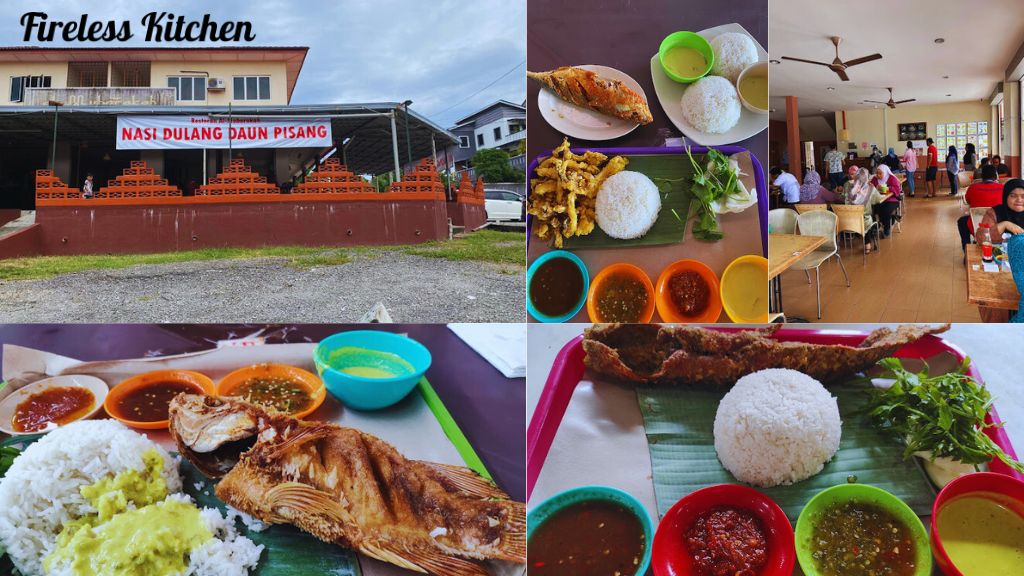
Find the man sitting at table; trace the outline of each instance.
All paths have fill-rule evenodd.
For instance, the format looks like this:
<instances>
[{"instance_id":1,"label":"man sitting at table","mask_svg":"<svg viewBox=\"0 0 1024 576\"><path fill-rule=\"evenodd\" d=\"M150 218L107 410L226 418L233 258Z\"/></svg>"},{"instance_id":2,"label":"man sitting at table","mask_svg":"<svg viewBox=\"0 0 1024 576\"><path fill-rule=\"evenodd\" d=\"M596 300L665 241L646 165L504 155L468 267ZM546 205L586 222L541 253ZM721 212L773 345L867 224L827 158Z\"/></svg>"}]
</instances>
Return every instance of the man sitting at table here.
<instances>
[{"instance_id":1,"label":"man sitting at table","mask_svg":"<svg viewBox=\"0 0 1024 576\"><path fill-rule=\"evenodd\" d=\"M982 172L983 168L991 163L989 157L982 158L978 167L975 171L973 177L973 182L980 182L983 178Z\"/></svg>"},{"instance_id":2,"label":"man sitting at table","mask_svg":"<svg viewBox=\"0 0 1024 576\"><path fill-rule=\"evenodd\" d=\"M773 185L781 188L783 204L788 205L792 205L800 203L800 185L795 177L777 166L770 169L770 174L773 180Z\"/></svg>"},{"instance_id":3,"label":"man sitting at table","mask_svg":"<svg viewBox=\"0 0 1024 576\"><path fill-rule=\"evenodd\" d=\"M970 185L965 194L965 200L970 208L990 208L1002 203L1003 185L999 183L996 168L990 164L984 164L979 172L982 179ZM969 212L959 218L957 223L963 250L966 251L966 247L975 231Z\"/></svg>"},{"instance_id":4,"label":"man sitting at table","mask_svg":"<svg viewBox=\"0 0 1024 576\"><path fill-rule=\"evenodd\" d=\"M1009 170L1007 166L1001 162L1001 155L995 155L991 157L991 164L995 166L999 177L1009 176Z\"/></svg>"}]
</instances>

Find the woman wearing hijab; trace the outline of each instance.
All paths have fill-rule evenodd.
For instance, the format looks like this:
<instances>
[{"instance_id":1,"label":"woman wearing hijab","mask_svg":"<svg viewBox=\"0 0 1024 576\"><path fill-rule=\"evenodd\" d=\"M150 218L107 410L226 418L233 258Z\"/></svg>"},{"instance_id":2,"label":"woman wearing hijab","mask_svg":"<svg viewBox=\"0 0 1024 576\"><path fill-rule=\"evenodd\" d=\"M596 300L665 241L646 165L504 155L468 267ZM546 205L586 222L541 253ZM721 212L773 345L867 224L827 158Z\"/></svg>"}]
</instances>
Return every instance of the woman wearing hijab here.
<instances>
[{"instance_id":1,"label":"woman wearing hijab","mask_svg":"<svg viewBox=\"0 0 1024 576\"><path fill-rule=\"evenodd\" d=\"M899 182L887 165L881 164L875 170L875 176L871 178L870 184L884 196L890 195L876 207L882 228L881 238L886 238L890 236L891 232L893 217L898 207L902 192Z\"/></svg>"},{"instance_id":2,"label":"woman wearing hijab","mask_svg":"<svg viewBox=\"0 0 1024 576\"><path fill-rule=\"evenodd\" d=\"M1000 243L1005 233L1013 236L1024 234L1024 180L1018 179L1011 179L1003 187L1003 203L990 208L985 214L982 220L982 226L988 224L992 237L993 243Z\"/></svg>"},{"instance_id":3,"label":"woman wearing hijab","mask_svg":"<svg viewBox=\"0 0 1024 576\"><path fill-rule=\"evenodd\" d=\"M948 150L946 161L946 169L949 180L950 192L949 196L955 196L958 192L958 174L960 171L960 163L956 147L951 145Z\"/></svg>"},{"instance_id":4,"label":"woman wearing hijab","mask_svg":"<svg viewBox=\"0 0 1024 576\"><path fill-rule=\"evenodd\" d=\"M978 162L975 145L972 143L967 143L965 147L965 152L962 160L963 166L963 170L972 172L976 171Z\"/></svg>"},{"instance_id":5,"label":"woman wearing hijab","mask_svg":"<svg viewBox=\"0 0 1024 576\"><path fill-rule=\"evenodd\" d=\"M877 229L871 227L874 222L873 214L873 207L881 203L884 198L875 187L871 185L869 179L870 175L867 169L851 167L850 180L843 186L847 205L861 205L864 210L864 224L865 230L871 228L864 240L864 247L865 253L870 253L877 236Z\"/></svg>"},{"instance_id":6,"label":"woman wearing hijab","mask_svg":"<svg viewBox=\"0 0 1024 576\"><path fill-rule=\"evenodd\" d=\"M815 170L807 169L804 175L803 183L800 187L800 202L804 204L816 204L834 202L836 197L829 191L821 185L821 177Z\"/></svg>"}]
</instances>

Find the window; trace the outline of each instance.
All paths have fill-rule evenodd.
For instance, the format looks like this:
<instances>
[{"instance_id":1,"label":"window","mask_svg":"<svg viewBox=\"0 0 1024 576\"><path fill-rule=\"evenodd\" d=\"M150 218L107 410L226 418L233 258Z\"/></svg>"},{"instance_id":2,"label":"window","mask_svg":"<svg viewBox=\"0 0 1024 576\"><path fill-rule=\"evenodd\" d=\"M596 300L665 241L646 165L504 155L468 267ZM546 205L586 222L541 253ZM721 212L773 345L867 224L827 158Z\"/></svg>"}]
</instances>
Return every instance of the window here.
<instances>
[{"instance_id":1,"label":"window","mask_svg":"<svg viewBox=\"0 0 1024 576\"><path fill-rule=\"evenodd\" d=\"M206 101L206 86L207 78L204 76L170 76L168 79L168 87L176 89L176 100L181 101Z\"/></svg>"},{"instance_id":2,"label":"window","mask_svg":"<svg viewBox=\"0 0 1024 576\"><path fill-rule=\"evenodd\" d=\"M470 141L468 136L459 136L459 147L462 148L469 148L470 146Z\"/></svg>"},{"instance_id":3,"label":"window","mask_svg":"<svg viewBox=\"0 0 1024 576\"><path fill-rule=\"evenodd\" d=\"M10 102L23 102L25 97L25 88L47 88L51 87L51 76L17 76L11 77L10 92Z\"/></svg>"},{"instance_id":4,"label":"window","mask_svg":"<svg viewBox=\"0 0 1024 576\"><path fill-rule=\"evenodd\" d=\"M990 155L989 122L984 121L980 122L962 122L943 124L937 124L936 130L935 144L937 148L939 162L945 162L949 146L955 146L962 161L967 143L974 143L977 155L976 164L980 164L980 159Z\"/></svg>"},{"instance_id":5,"label":"window","mask_svg":"<svg viewBox=\"0 0 1024 576\"><path fill-rule=\"evenodd\" d=\"M494 128L494 137L495 141L497 141L501 140L502 136L501 131L501 126Z\"/></svg>"},{"instance_id":6,"label":"window","mask_svg":"<svg viewBox=\"0 0 1024 576\"><path fill-rule=\"evenodd\" d=\"M477 146L480 147L484 146L484 138L483 134L477 134Z\"/></svg>"},{"instance_id":7,"label":"window","mask_svg":"<svg viewBox=\"0 0 1024 576\"><path fill-rule=\"evenodd\" d=\"M233 80L233 99L238 100L270 100L270 76L236 76Z\"/></svg>"},{"instance_id":8,"label":"window","mask_svg":"<svg viewBox=\"0 0 1024 576\"><path fill-rule=\"evenodd\" d=\"M510 124L509 126L510 134L514 134L519 132L523 130L523 126L519 124Z\"/></svg>"}]
</instances>

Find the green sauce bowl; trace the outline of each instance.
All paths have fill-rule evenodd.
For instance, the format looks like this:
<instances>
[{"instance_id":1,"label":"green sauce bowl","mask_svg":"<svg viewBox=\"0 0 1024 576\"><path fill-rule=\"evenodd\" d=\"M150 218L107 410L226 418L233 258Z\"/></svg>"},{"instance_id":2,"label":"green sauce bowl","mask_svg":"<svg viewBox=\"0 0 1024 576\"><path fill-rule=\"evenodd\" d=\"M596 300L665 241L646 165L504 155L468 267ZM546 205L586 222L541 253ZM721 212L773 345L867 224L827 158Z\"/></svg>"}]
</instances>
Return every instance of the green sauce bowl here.
<instances>
[{"instance_id":1,"label":"green sauce bowl","mask_svg":"<svg viewBox=\"0 0 1024 576\"><path fill-rule=\"evenodd\" d=\"M707 75L713 66L715 60L715 56L712 48L708 41L698 34L687 31L679 31L671 34L662 41L659 50L659 61L667 76L674 81L685 84L691 83ZM667 52L674 47L692 48L705 57L707 64L704 70L700 75L692 77L686 77L678 75L667 65L665 60Z\"/></svg>"},{"instance_id":2,"label":"green sauce bowl","mask_svg":"<svg viewBox=\"0 0 1024 576\"><path fill-rule=\"evenodd\" d=\"M932 572L932 558L928 534L920 519L907 504L889 492L871 485L861 484L841 484L821 491L810 500L801 512L796 523L795 535L797 558L801 568L806 576L822 576L813 557L811 545L814 528L824 510L834 504L841 504L852 500L877 506L892 515L908 527L915 546L916 558L916 567L915 576L930 576Z\"/></svg>"}]
</instances>

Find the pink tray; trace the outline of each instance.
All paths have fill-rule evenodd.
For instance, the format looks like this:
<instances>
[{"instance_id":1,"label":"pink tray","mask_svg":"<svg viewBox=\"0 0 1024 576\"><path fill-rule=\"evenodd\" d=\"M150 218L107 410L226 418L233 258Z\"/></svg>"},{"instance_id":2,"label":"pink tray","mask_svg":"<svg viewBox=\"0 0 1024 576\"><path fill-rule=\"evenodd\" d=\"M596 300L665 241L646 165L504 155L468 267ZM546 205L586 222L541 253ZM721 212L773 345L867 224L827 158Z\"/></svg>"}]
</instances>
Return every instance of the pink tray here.
<instances>
[{"instance_id":1,"label":"pink tray","mask_svg":"<svg viewBox=\"0 0 1024 576\"><path fill-rule=\"evenodd\" d=\"M582 334L568 342L561 350L556 358L528 427L527 446L527 498L531 494L547 456L556 432L564 415L575 388L583 377L585 370ZM856 346L868 335L864 332L853 331L780 329L774 337L781 341L798 341L819 344L842 344ZM908 358L927 358L943 352L948 352L961 362L966 356L962 350L938 337L929 335L900 349L894 356ZM1012 458L1018 458L1003 427L986 429L986 434ZM993 460L989 465L990 471L1008 475L1024 481L1024 474L1015 471L998 460ZM1002 421L993 405L985 422L998 424ZM980 382L984 382L977 368L972 364L968 374ZM716 327L710 329L731 332L742 330L742 328Z\"/></svg>"}]
</instances>

